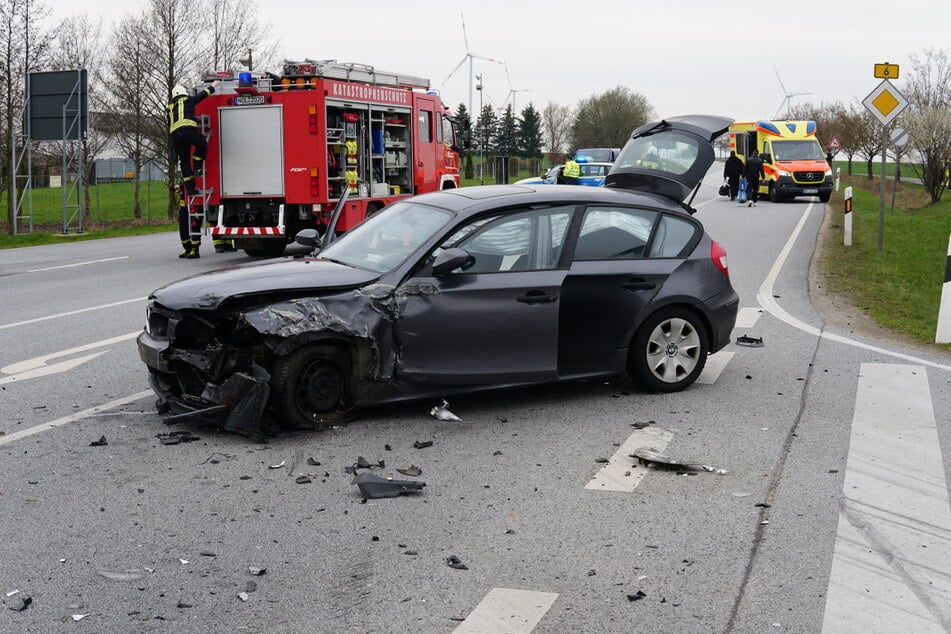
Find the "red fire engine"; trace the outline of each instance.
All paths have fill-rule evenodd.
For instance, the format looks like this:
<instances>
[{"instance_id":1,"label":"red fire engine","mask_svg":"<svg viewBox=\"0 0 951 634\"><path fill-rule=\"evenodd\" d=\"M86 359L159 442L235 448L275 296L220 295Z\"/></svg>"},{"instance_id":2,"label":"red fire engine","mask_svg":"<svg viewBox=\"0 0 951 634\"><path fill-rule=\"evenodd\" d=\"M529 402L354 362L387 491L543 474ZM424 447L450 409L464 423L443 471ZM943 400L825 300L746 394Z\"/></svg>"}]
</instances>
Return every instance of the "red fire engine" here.
<instances>
[{"instance_id":1,"label":"red fire engine","mask_svg":"<svg viewBox=\"0 0 951 634\"><path fill-rule=\"evenodd\" d=\"M195 110L209 144L204 175L198 178L198 193L190 204L204 209L213 237L235 240L235 246L254 256L279 256L298 231L307 227L325 231L336 203L346 189L350 192L336 229L345 231L388 203L409 195L459 187L459 164L451 113L425 79L380 71L362 64L307 60L303 62L285 62L282 75L214 73L204 79L222 81L215 93L201 102Z\"/></svg>"}]
</instances>

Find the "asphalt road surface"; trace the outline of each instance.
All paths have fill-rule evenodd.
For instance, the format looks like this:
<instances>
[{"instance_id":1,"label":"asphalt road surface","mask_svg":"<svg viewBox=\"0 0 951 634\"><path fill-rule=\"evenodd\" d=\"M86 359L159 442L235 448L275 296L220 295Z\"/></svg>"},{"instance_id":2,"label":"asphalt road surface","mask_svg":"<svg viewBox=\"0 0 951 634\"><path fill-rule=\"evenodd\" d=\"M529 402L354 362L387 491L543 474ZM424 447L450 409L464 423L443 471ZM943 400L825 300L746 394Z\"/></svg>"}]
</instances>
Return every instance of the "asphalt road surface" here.
<instances>
[{"instance_id":1,"label":"asphalt road surface","mask_svg":"<svg viewBox=\"0 0 951 634\"><path fill-rule=\"evenodd\" d=\"M150 290L182 276L249 261L243 253L215 255L206 242L201 260L177 260L177 235L166 234L0 251L0 631L191 632L844 632L951 632L951 512L948 501L951 410L951 354L903 349L823 324L810 303L806 278L824 208L807 199L748 208L718 197L716 166L695 202L709 233L728 250L731 275L743 307L735 336L763 337L763 347L732 345L711 359L702 380L681 394L652 395L623 379L509 390L451 399L449 407L463 422L434 421L431 401L364 411L357 420L326 432L288 434L261 444L196 425L181 427L200 439L166 446L156 436L171 431L161 420L134 345ZM373 473L426 482L420 495L363 502L345 469L363 456ZM715 470L648 469L628 456L643 445ZM413 464L423 471L415 478L397 473Z\"/></svg>"}]
</instances>

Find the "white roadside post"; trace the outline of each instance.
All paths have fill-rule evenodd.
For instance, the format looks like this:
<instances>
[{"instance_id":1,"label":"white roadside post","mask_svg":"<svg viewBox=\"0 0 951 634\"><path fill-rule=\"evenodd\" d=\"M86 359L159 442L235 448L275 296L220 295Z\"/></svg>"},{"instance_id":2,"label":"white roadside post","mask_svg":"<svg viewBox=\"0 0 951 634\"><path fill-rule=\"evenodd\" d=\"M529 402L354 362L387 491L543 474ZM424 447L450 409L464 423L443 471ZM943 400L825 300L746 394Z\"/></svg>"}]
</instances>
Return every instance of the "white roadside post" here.
<instances>
[{"instance_id":1,"label":"white roadside post","mask_svg":"<svg viewBox=\"0 0 951 634\"><path fill-rule=\"evenodd\" d=\"M844 246L852 246L852 197L853 191L851 185L844 190Z\"/></svg>"},{"instance_id":2,"label":"white roadside post","mask_svg":"<svg viewBox=\"0 0 951 634\"><path fill-rule=\"evenodd\" d=\"M835 171L835 190L837 193L840 189L841 168L837 167Z\"/></svg>"},{"instance_id":3,"label":"white roadside post","mask_svg":"<svg viewBox=\"0 0 951 634\"><path fill-rule=\"evenodd\" d=\"M946 263L946 268L942 290L939 311L936 334L936 343L951 343L951 239L949 239L948 255Z\"/></svg>"}]
</instances>

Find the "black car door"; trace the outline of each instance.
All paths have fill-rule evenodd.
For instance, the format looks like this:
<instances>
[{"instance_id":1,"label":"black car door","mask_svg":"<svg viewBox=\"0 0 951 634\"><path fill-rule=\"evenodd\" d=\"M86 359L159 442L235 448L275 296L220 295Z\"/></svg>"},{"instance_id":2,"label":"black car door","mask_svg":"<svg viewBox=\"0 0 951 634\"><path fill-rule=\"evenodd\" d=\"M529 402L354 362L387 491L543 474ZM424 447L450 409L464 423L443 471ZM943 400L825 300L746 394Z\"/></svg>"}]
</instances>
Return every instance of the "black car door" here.
<instances>
[{"instance_id":1,"label":"black car door","mask_svg":"<svg viewBox=\"0 0 951 634\"><path fill-rule=\"evenodd\" d=\"M670 275L682 264L687 253L699 237L699 229L691 220L646 209L622 207L593 206L586 209L572 257L571 267L563 285L559 341L559 374L563 376L593 374L624 370L626 353L634 328Z\"/></svg>"},{"instance_id":2,"label":"black car door","mask_svg":"<svg viewBox=\"0 0 951 634\"><path fill-rule=\"evenodd\" d=\"M472 266L443 277L435 277L425 269L408 282L415 285L431 285L435 292L407 295L402 303L401 317L395 323L396 340L399 347L397 374L401 380L454 385L501 384L556 379L560 302L566 270L558 267L565 234L573 210L569 207L511 212L467 223L444 242L441 248L455 247L464 249L476 259Z\"/></svg>"}]
</instances>

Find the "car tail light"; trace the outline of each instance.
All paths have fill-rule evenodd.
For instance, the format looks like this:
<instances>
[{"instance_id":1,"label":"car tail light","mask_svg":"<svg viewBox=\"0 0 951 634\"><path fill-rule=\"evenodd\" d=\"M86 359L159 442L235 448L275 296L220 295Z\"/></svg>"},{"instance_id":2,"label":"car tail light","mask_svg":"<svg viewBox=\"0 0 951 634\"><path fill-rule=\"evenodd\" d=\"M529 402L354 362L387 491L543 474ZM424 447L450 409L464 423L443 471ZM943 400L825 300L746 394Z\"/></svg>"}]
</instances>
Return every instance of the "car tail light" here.
<instances>
[{"instance_id":1,"label":"car tail light","mask_svg":"<svg viewBox=\"0 0 951 634\"><path fill-rule=\"evenodd\" d=\"M716 267L726 276L729 277L727 258L727 254L724 248L715 241L711 241L711 258Z\"/></svg>"}]
</instances>

